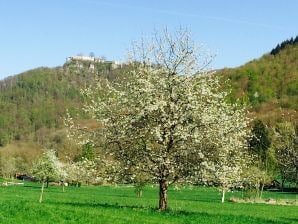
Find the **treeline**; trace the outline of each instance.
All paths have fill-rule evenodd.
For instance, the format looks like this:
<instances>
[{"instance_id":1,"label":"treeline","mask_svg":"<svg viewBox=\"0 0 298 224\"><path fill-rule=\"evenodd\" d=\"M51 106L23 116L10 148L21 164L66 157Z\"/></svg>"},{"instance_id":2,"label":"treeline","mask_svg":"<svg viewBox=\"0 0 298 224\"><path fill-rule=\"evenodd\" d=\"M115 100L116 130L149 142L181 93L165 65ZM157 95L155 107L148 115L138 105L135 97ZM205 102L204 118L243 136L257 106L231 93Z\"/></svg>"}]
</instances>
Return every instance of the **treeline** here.
<instances>
[{"instance_id":1,"label":"treeline","mask_svg":"<svg viewBox=\"0 0 298 224\"><path fill-rule=\"evenodd\" d=\"M292 38L284 41L279 44L273 49L272 49L270 53L271 55L275 55L277 54L282 50L288 45L294 45L298 43L298 36L297 34L296 38Z\"/></svg>"}]
</instances>

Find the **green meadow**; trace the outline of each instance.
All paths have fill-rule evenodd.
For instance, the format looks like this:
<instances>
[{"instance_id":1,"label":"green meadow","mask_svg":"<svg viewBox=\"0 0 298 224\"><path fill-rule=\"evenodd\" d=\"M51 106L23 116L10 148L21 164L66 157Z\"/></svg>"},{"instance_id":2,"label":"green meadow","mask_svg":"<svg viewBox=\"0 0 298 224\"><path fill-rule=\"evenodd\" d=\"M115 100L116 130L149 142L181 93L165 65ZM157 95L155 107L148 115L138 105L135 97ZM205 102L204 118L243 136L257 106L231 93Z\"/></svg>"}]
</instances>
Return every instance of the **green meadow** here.
<instances>
[{"instance_id":1,"label":"green meadow","mask_svg":"<svg viewBox=\"0 0 298 224\"><path fill-rule=\"evenodd\" d=\"M256 204L246 203L248 204L235 203L227 201L223 205L220 201L220 194L216 189L203 187L188 187L177 189L169 188L169 210L165 212L159 212L157 208L158 202L158 188L155 186L147 186L144 190L143 197L137 198L133 186L83 186L79 188L67 187L63 193L62 188L58 186L51 186L45 190L44 201L40 204L38 201L40 190L40 186L35 183L26 182L23 186L0 186L0 223L109 223L197 223L216 224L221 223L225 224L239 223L243 224L260 223L274 223L283 224L298 223L298 206L280 205ZM290 193L264 192L264 198L287 199L295 199L296 195ZM243 193L239 192L230 192L227 196L227 200L231 197L242 197Z\"/></svg>"}]
</instances>

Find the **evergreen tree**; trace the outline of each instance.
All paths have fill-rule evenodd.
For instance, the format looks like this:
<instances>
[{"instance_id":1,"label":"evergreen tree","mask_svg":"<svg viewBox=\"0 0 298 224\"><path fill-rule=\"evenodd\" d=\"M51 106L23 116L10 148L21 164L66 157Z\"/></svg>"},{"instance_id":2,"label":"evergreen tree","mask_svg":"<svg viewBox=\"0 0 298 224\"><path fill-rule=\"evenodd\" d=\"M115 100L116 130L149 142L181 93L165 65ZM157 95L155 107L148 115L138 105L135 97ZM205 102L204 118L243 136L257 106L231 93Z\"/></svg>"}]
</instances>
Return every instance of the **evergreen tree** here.
<instances>
[{"instance_id":1,"label":"evergreen tree","mask_svg":"<svg viewBox=\"0 0 298 224\"><path fill-rule=\"evenodd\" d=\"M297 43L298 41L298 34L295 39L293 37L290 39L284 41L279 44L273 49L272 49L270 53L271 55L275 55L279 53L282 50L288 45L293 45Z\"/></svg>"},{"instance_id":2,"label":"evergreen tree","mask_svg":"<svg viewBox=\"0 0 298 224\"><path fill-rule=\"evenodd\" d=\"M258 119L258 120L255 121L252 130L252 137L249 141L249 146L252 151L257 154L263 164L266 162L267 155L267 151L269 148L271 144L271 140L269 136L269 132L265 125L262 121Z\"/></svg>"},{"instance_id":3,"label":"evergreen tree","mask_svg":"<svg viewBox=\"0 0 298 224\"><path fill-rule=\"evenodd\" d=\"M276 155L276 158L281 176L282 180L282 189L285 182L287 180L296 184L296 187L298 191L298 127L289 122L285 122L277 124L275 132L275 138L274 147Z\"/></svg>"}]
</instances>

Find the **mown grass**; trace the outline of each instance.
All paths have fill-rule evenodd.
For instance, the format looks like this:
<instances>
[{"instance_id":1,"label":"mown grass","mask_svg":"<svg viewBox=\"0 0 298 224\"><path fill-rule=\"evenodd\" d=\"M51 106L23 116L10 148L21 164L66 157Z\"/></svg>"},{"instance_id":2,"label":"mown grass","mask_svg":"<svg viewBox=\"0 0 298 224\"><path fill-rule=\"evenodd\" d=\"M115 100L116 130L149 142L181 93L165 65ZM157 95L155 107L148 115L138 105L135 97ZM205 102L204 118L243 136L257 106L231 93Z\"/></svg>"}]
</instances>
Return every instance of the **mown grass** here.
<instances>
[{"instance_id":1,"label":"mown grass","mask_svg":"<svg viewBox=\"0 0 298 224\"><path fill-rule=\"evenodd\" d=\"M50 187L46 190L43 204L38 203L40 189L39 185L32 183L25 183L24 186L16 186L0 187L0 223L170 223L224 223L241 223L245 224L258 223L279 223L283 224L294 223L298 223L298 206L289 206L258 204L239 204L228 202L220 204L220 196L217 190L212 188L196 187L190 187L178 190L171 188L169 191L169 211L160 213L157 209L158 197L158 187L146 187L142 198L137 198L134 192L134 188L130 186L103 186L99 187L91 186L84 186L80 188L68 187L64 193L60 187ZM295 194L265 192L264 198L295 198ZM227 198L234 196L241 197L241 192L227 194Z\"/></svg>"}]
</instances>

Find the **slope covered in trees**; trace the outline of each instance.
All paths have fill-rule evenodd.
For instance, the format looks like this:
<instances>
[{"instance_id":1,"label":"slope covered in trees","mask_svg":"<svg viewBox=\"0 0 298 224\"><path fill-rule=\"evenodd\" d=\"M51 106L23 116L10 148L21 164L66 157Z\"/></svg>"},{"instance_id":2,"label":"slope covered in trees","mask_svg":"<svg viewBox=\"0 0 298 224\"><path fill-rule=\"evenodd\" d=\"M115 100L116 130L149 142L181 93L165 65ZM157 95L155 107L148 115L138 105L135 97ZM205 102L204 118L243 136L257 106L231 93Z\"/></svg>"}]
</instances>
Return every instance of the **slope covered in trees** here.
<instances>
[{"instance_id":1,"label":"slope covered in trees","mask_svg":"<svg viewBox=\"0 0 298 224\"><path fill-rule=\"evenodd\" d=\"M78 86L80 84L78 80L72 81L70 76L60 68L51 69L45 68L39 68L24 73L14 77L9 78L1 82L0 109L0 145L4 146L8 143L17 140L27 139L30 137L37 139L40 131L47 129L54 129L61 128L61 118L65 112L65 109L71 107L80 102L80 96ZM71 84L76 81L75 85Z\"/></svg>"},{"instance_id":2,"label":"slope covered in trees","mask_svg":"<svg viewBox=\"0 0 298 224\"><path fill-rule=\"evenodd\" d=\"M6 176L18 172L26 172L32 161L40 155L42 148L51 148L56 149L60 157L64 155L71 156L81 156L85 153L83 149L78 149L67 140L63 120L67 109L73 118L84 118L85 126L90 126L94 125L87 115L82 113L83 98L79 92L99 77L106 77L110 79L120 78L126 68L112 69L108 64L98 64L94 69L90 69L90 65L79 67L75 64L68 63L61 67L53 68L38 68L4 80L0 82L0 166L9 168L6 164L15 164L13 169L4 170L0 167L2 174L5 170ZM239 98L241 102L248 104L252 113L252 118L259 118L268 126L274 127L277 122L288 121L294 123L298 121L297 111L298 107L298 44L287 44L275 54L267 54L260 58L235 69L225 69L217 72L224 82L224 88L232 88L228 100L234 102ZM19 166L19 164L29 164L28 166Z\"/></svg>"},{"instance_id":3,"label":"slope covered in trees","mask_svg":"<svg viewBox=\"0 0 298 224\"><path fill-rule=\"evenodd\" d=\"M297 110L298 108L298 48L297 39L283 42L278 48L273 48L274 53L266 54L256 60L251 61L244 65L233 69L224 69L218 72L222 76L225 82L229 78L232 89L229 100L234 101L238 98L243 102L248 103L251 107L251 111L255 112L255 115L273 125L275 122L283 120L294 121L298 120Z\"/></svg>"},{"instance_id":4,"label":"slope covered in trees","mask_svg":"<svg viewBox=\"0 0 298 224\"><path fill-rule=\"evenodd\" d=\"M74 64L67 64L62 67L52 68L39 68L25 72L19 75L8 78L0 82L0 146L4 146L10 142L17 140L31 140L44 142L43 135L48 135L49 130L58 130L63 128L64 126L61 118L65 116L65 112L67 107L72 114L77 113L76 108L80 107L82 100L80 93L80 89L93 81L96 75L115 78L121 69L115 70L111 70L109 66L101 64L97 66L94 72L87 67L78 69ZM298 52L297 37L278 45L283 47L275 48L271 50L278 53L266 54L262 57L237 68L220 70L218 73L227 84L232 89L229 99L232 102L239 98L241 102L248 103L251 107L251 111L255 112L257 117L274 122L282 119L294 121L298 119L297 113L298 105Z\"/></svg>"},{"instance_id":5,"label":"slope covered in trees","mask_svg":"<svg viewBox=\"0 0 298 224\"><path fill-rule=\"evenodd\" d=\"M10 77L0 82L0 146L3 146L12 141L32 138L38 141L40 132L48 130L60 129L64 127L62 120L65 114L67 108L72 114L76 113L76 108L80 107L82 100L80 93L81 88L89 84L97 76L108 76L112 77L116 72L115 70L111 71L107 66L103 66L97 70L91 70L87 68L78 68L71 64L66 64L62 67L52 68L40 68L34 69L13 77Z\"/></svg>"},{"instance_id":6,"label":"slope covered in trees","mask_svg":"<svg viewBox=\"0 0 298 224\"><path fill-rule=\"evenodd\" d=\"M98 63L93 70L88 66L79 67L72 63L67 63L63 66L54 68L37 68L9 78L0 81L0 172L8 176L18 173L25 173L30 169L32 161L36 160L40 155L43 148L55 148L60 156L68 156L72 157L80 155L81 150L68 141L63 120L66 114L66 109L73 117L84 118L88 118L80 110L83 101L80 90L90 84L97 77L107 77L111 79L115 78L119 72L117 69L111 69L110 65ZM11 164L11 168L6 167L8 163Z\"/></svg>"}]
</instances>

